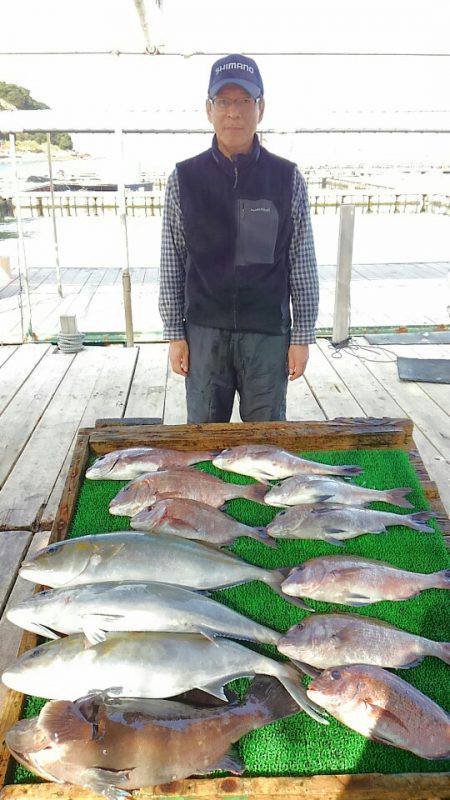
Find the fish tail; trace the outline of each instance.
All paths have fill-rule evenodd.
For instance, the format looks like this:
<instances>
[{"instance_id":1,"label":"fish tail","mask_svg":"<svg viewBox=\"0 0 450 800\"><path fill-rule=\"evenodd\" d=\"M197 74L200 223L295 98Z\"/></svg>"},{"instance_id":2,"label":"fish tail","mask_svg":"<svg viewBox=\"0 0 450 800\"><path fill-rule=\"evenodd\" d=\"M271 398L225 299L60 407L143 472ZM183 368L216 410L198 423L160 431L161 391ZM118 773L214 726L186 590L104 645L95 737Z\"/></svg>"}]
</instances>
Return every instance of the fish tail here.
<instances>
[{"instance_id":1,"label":"fish tail","mask_svg":"<svg viewBox=\"0 0 450 800\"><path fill-rule=\"evenodd\" d=\"M260 482L262 483L251 484L253 485L242 486L242 493L240 496L253 501L260 503L264 503L264 498L271 484Z\"/></svg>"},{"instance_id":2,"label":"fish tail","mask_svg":"<svg viewBox=\"0 0 450 800\"><path fill-rule=\"evenodd\" d=\"M269 571L270 578L266 581L278 595L291 604L295 606L314 613L314 609L306 605L306 603L300 598L285 594L281 587L282 583L292 570L292 567Z\"/></svg>"},{"instance_id":3,"label":"fish tail","mask_svg":"<svg viewBox=\"0 0 450 800\"><path fill-rule=\"evenodd\" d=\"M431 588L446 589L450 589L450 569L445 569L426 576L428 578L427 585Z\"/></svg>"},{"instance_id":4,"label":"fish tail","mask_svg":"<svg viewBox=\"0 0 450 800\"><path fill-rule=\"evenodd\" d=\"M430 526L425 524L428 520L434 517L436 515L434 513L426 512L425 511L403 516L404 522L402 521L399 523L409 527L415 530L425 533L435 533L434 529Z\"/></svg>"},{"instance_id":5,"label":"fish tail","mask_svg":"<svg viewBox=\"0 0 450 800\"><path fill-rule=\"evenodd\" d=\"M403 488L399 488L383 491L383 499L385 502L405 508L411 508L415 507L404 497L412 491L411 487L405 487Z\"/></svg>"},{"instance_id":6,"label":"fish tail","mask_svg":"<svg viewBox=\"0 0 450 800\"><path fill-rule=\"evenodd\" d=\"M262 709L265 716L265 724L299 713L298 703L291 694L276 677L262 675L258 675L253 681L245 697L245 706L256 705L260 713ZM255 727L261 727L261 721L258 713L255 720Z\"/></svg>"},{"instance_id":7,"label":"fish tail","mask_svg":"<svg viewBox=\"0 0 450 800\"><path fill-rule=\"evenodd\" d=\"M443 661L447 664L450 664L450 642L432 642L429 655L435 656Z\"/></svg>"},{"instance_id":8,"label":"fish tail","mask_svg":"<svg viewBox=\"0 0 450 800\"><path fill-rule=\"evenodd\" d=\"M347 476L356 476L361 474L363 470L360 466L352 465L343 465L335 467L332 474L336 475Z\"/></svg>"},{"instance_id":9,"label":"fish tail","mask_svg":"<svg viewBox=\"0 0 450 800\"><path fill-rule=\"evenodd\" d=\"M277 548L277 543L268 533L266 527L260 527L258 528L254 528L252 534L250 534L252 538L263 543L268 546L272 548Z\"/></svg>"},{"instance_id":10,"label":"fish tail","mask_svg":"<svg viewBox=\"0 0 450 800\"><path fill-rule=\"evenodd\" d=\"M206 451L195 451L191 453L190 463L193 464L199 463L205 461L209 461L216 457L216 456L220 454L221 450L210 450Z\"/></svg>"},{"instance_id":11,"label":"fish tail","mask_svg":"<svg viewBox=\"0 0 450 800\"><path fill-rule=\"evenodd\" d=\"M303 710L316 721L325 725L330 724L323 714L323 710L307 697L306 690L298 681L299 680L291 668L294 677L288 677L284 675L279 675L279 679L285 688L301 709Z\"/></svg>"}]
</instances>

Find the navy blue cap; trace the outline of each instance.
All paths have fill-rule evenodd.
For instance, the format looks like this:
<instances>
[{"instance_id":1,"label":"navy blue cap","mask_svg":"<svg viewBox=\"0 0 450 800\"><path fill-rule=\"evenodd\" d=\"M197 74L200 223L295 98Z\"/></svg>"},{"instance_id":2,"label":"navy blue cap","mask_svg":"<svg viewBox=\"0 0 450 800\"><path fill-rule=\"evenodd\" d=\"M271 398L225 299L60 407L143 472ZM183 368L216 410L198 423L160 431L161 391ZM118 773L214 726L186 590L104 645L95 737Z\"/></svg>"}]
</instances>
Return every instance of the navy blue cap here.
<instances>
[{"instance_id":1,"label":"navy blue cap","mask_svg":"<svg viewBox=\"0 0 450 800\"><path fill-rule=\"evenodd\" d=\"M236 54L231 54L216 61L212 66L208 90L208 96L211 98L215 97L224 86L230 84L237 84L247 91L253 98L257 99L264 94L263 82L256 62L252 59L242 55Z\"/></svg>"}]
</instances>

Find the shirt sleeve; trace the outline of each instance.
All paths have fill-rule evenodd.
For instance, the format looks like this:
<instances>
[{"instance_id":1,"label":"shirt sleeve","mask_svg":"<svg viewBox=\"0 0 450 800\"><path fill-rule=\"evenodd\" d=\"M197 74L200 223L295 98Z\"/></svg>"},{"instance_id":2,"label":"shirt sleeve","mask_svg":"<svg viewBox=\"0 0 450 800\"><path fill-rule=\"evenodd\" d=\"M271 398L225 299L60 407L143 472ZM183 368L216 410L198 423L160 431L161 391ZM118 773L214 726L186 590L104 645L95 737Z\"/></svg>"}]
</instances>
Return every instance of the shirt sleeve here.
<instances>
[{"instance_id":1,"label":"shirt sleeve","mask_svg":"<svg viewBox=\"0 0 450 800\"><path fill-rule=\"evenodd\" d=\"M187 256L187 250L185 241L180 202L177 170L175 169L169 177L166 188L162 228L160 271L159 310L163 323L163 337L170 340L185 338L184 313L185 267Z\"/></svg>"},{"instance_id":2,"label":"shirt sleeve","mask_svg":"<svg viewBox=\"0 0 450 800\"><path fill-rule=\"evenodd\" d=\"M315 342L315 326L318 312L319 290L317 266L306 183L297 166L294 171L292 201L293 233L289 253L290 281L290 288L293 320L291 332L291 344L307 344Z\"/></svg>"}]
</instances>

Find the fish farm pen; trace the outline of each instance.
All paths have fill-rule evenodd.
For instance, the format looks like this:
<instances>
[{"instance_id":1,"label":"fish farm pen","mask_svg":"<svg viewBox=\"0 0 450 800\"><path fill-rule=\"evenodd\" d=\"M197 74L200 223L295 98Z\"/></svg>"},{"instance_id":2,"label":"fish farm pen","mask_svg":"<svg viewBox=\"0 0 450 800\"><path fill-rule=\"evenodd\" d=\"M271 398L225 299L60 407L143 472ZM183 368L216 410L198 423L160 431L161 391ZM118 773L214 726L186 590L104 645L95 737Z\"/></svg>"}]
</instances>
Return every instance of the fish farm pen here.
<instances>
[{"instance_id":1,"label":"fish farm pen","mask_svg":"<svg viewBox=\"0 0 450 800\"><path fill-rule=\"evenodd\" d=\"M434 533L426 535L394 526L386 535L368 535L346 541L345 553L381 560L410 571L429 572L449 568L443 535L449 535L450 525L437 490L415 448L410 419L343 418L329 421L190 425L130 424L100 419L95 428L80 429L50 538L51 542L108 531L127 530L131 524L128 517L109 515L107 505L126 481L85 480L86 469L98 457L114 450L139 446L167 447L176 450L217 450L242 444L269 443L315 460L335 465L351 463L364 468L354 483L378 489L409 485L415 511L435 511ZM302 712L244 736L238 746L247 768L243 777L224 774L201 778L192 778L136 791L135 798L185 797L202 798L236 797L323 800L426 800L432 797L441 800L449 797L449 775L445 761L427 761L409 752L367 740L332 719L328 728L320 725ZM448 600L445 591L435 590L398 603L382 602L359 609L358 613L393 623L414 633L444 641L448 634ZM288 604L263 583L255 582L217 591L213 597L262 624L283 631L300 620L305 612ZM66 784L42 783L16 764L3 744L0 754L0 800L78 800L96 797L91 792ZM275 550L249 538L239 538L230 549L250 563L269 568L291 567L311 557L336 554L335 546L319 540L282 540ZM448 667L436 659L428 659L408 671L406 680L448 710ZM23 716L36 714L43 702L8 689L2 708L0 726L2 734ZM267 526L278 509L239 498L229 501L226 511L237 520L251 526ZM196 466L230 483L249 484L253 479L216 469L209 461ZM25 631L19 649L20 654L36 645L36 635ZM249 682L242 678L231 685L241 695ZM313 609L322 613L332 609L327 604L312 600ZM250 645L254 649L274 656L274 647L267 645Z\"/></svg>"}]
</instances>

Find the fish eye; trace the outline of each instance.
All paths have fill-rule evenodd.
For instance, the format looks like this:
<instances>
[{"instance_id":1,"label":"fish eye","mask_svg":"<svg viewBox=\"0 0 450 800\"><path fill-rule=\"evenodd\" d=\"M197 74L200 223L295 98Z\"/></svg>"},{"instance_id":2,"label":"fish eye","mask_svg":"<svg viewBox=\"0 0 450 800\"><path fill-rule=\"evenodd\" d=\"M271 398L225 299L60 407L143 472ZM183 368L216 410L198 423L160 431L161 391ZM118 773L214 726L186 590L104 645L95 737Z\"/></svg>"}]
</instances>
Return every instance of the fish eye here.
<instances>
[{"instance_id":1,"label":"fish eye","mask_svg":"<svg viewBox=\"0 0 450 800\"><path fill-rule=\"evenodd\" d=\"M280 513L276 516L283 516L287 513L285 509L284 511L278 512Z\"/></svg>"},{"instance_id":2,"label":"fish eye","mask_svg":"<svg viewBox=\"0 0 450 800\"><path fill-rule=\"evenodd\" d=\"M331 676L333 680L337 680L340 679L341 675L340 671L338 670L332 670L331 672Z\"/></svg>"},{"instance_id":3,"label":"fish eye","mask_svg":"<svg viewBox=\"0 0 450 800\"><path fill-rule=\"evenodd\" d=\"M305 569L305 565L304 564L300 564L296 569L296 573L297 572L301 571Z\"/></svg>"},{"instance_id":4,"label":"fish eye","mask_svg":"<svg viewBox=\"0 0 450 800\"><path fill-rule=\"evenodd\" d=\"M304 627L304 623L298 623L296 627L298 631L299 630L302 630Z\"/></svg>"}]
</instances>

